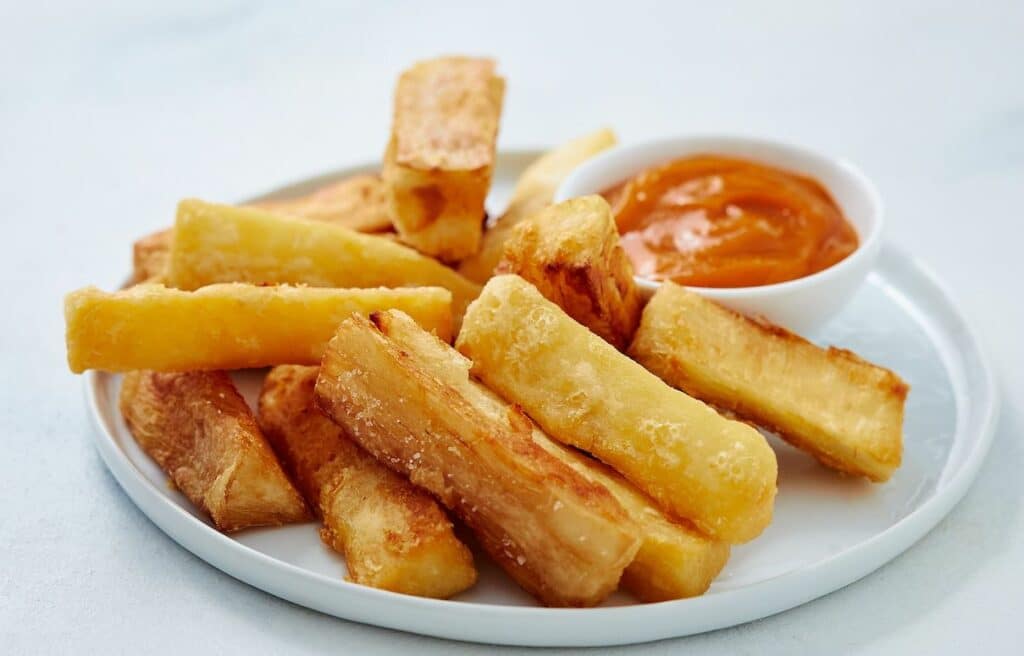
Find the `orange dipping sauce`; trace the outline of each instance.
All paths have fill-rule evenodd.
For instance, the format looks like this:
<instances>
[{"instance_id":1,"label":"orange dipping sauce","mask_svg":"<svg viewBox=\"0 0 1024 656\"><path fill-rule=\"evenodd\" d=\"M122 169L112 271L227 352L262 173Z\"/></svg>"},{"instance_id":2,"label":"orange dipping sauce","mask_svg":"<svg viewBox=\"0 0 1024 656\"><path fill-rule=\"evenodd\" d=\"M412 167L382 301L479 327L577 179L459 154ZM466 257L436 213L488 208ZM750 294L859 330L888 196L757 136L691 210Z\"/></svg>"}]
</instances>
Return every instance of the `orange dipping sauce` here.
<instances>
[{"instance_id":1,"label":"orange dipping sauce","mask_svg":"<svg viewBox=\"0 0 1024 656\"><path fill-rule=\"evenodd\" d=\"M857 234L826 190L813 179L747 160L710 154L685 157L650 169L602 193L611 205L621 237L621 243L632 262L637 275L656 281L669 280L686 285L708 287L740 287L768 285L804 277L830 267L852 253L858 246Z\"/></svg>"}]
</instances>

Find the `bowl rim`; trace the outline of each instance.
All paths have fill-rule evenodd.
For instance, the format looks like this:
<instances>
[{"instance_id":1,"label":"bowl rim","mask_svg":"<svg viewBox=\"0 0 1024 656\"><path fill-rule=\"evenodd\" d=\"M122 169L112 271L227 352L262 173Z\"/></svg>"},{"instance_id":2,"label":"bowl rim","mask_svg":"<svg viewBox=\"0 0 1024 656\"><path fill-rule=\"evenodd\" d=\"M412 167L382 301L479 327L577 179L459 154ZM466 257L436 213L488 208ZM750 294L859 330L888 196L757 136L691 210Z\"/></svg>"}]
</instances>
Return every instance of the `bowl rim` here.
<instances>
[{"instance_id":1,"label":"bowl rim","mask_svg":"<svg viewBox=\"0 0 1024 656\"><path fill-rule=\"evenodd\" d=\"M572 188L580 185L579 178L629 157L647 159L643 154L652 149L665 148L679 151L676 156L714 151L716 142L740 150L747 146L762 153L749 155L730 154L775 166L763 151L783 152L839 173L850 181L850 188L863 197L869 209L870 219L865 222L867 229L866 234L844 214L858 233L859 242L857 248L845 258L820 271L796 279L759 286L721 287L684 286L707 296L720 299L747 298L753 295L772 296L798 291L809 286L823 283L873 258L879 252L885 221L884 203L877 188L870 178L855 164L847 158L830 156L802 145L771 138L739 134L711 133L694 133L673 135L616 145L586 161L570 173L557 188L553 201L559 202L598 191L576 192ZM641 289L654 292L664 282L635 275L634 280ZM780 167L814 178L834 196L834 189L822 182L815 171L796 170L791 167ZM655 163L639 163L632 176Z\"/></svg>"}]
</instances>

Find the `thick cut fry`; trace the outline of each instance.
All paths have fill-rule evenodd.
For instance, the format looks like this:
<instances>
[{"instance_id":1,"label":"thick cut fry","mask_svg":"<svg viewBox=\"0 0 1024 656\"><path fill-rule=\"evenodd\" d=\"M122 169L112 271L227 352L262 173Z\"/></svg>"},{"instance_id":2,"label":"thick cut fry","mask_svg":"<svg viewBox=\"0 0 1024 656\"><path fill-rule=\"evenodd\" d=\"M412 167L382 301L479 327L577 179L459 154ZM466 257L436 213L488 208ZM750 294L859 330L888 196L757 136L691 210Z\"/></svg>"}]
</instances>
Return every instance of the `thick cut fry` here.
<instances>
[{"instance_id":1,"label":"thick cut fry","mask_svg":"<svg viewBox=\"0 0 1024 656\"><path fill-rule=\"evenodd\" d=\"M388 194L391 217L401 239L422 252L450 261L457 261L476 252L479 248L486 196L489 189L495 158L495 146L504 93L504 80L494 74L494 61L462 57L446 57L418 63L400 76L395 92L392 134L385 154L383 177Z\"/></svg>"},{"instance_id":2,"label":"thick cut fry","mask_svg":"<svg viewBox=\"0 0 1024 656\"><path fill-rule=\"evenodd\" d=\"M186 200L179 203L174 244L168 275L169 284L184 289L194 289L216 282L237 282L306 284L319 287L378 287L438 286L448 288L453 294L453 314L457 327L466 306L479 293L480 287L434 260L381 236L362 234L337 226L276 216L266 211L212 204L196 200Z\"/></svg>"},{"instance_id":3,"label":"thick cut fry","mask_svg":"<svg viewBox=\"0 0 1024 656\"><path fill-rule=\"evenodd\" d=\"M123 371L146 369L165 371L183 371L259 367L280 364L317 364L326 345L338 324L354 312L366 314L375 310L397 308L409 313L426 328L446 339L451 329L451 294L442 288L374 289L323 289L284 286L266 287L237 284L212 285L191 293L148 283L110 294L91 287L72 292L65 299L66 336L69 368L77 374L88 369Z\"/></svg>"},{"instance_id":4,"label":"thick cut fry","mask_svg":"<svg viewBox=\"0 0 1024 656\"><path fill-rule=\"evenodd\" d=\"M377 458L436 496L474 531L483 547L523 587L549 606L583 606L597 604L615 588L624 568L631 562L639 546L634 524L607 490L589 481L533 443L528 422L511 407L502 403L503 414L495 416L492 406L481 405L477 388L453 384L453 380L467 381L470 364L450 347L417 328L409 318L396 311L371 314L371 320L356 315L342 324L326 351L316 389L320 406Z\"/></svg>"},{"instance_id":5,"label":"thick cut fry","mask_svg":"<svg viewBox=\"0 0 1024 656\"><path fill-rule=\"evenodd\" d=\"M333 224L361 232L371 233L389 230L391 226L387 205L387 198L383 182L379 176L366 174L351 177L324 186L309 194L295 198L268 200L250 203L249 207L264 209L278 214Z\"/></svg>"},{"instance_id":6,"label":"thick cut fry","mask_svg":"<svg viewBox=\"0 0 1024 656\"><path fill-rule=\"evenodd\" d=\"M747 318L672 283L663 283L644 311L642 321L630 351L638 361L673 386L775 432L799 448L808 451L827 466L876 481L886 481L901 463L903 410L908 386L893 372L864 361L851 352L835 348L823 349L777 326Z\"/></svg>"},{"instance_id":7,"label":"thick cut fry","mask_svg":"<svg viewBox=\"0 0 1024 656\"><path fill-rule=\"evenodd\" d=\"M133 244L133 272L132 283L138 283L156 278L165 275L169 260L171 243L173 236L173 229L165 229L142 237Z\"/></svg>"},{"instance_id":8,"label":"thick cut fry","mask_svg":"<svg viewBox=\"0 0 1024 656\"><path fill-rule=\"evenodd\" d=\"M470 280L482 284L493 275L503 253L505 244L516 225L537 211L550 204L558 187L567 176L583 162L616 143L616 137L610 129L603 129L568 142L547 153L529 166L519 178L507 209L483 234L480 251L460 262L459 272Z\"/></svg>"},{"instance_id":9,"label":"thick cut fry","mask_svg":"<svg viewBox=\"0 0 1024 656\"><path fill-rule=\"evenodd\" d=\"M511 239L507 241L503 258L496 270L500 273L514 273L531 283L548 299L560 306L566 313L620 350L626 350L640 319L642 300L633 278L632 264L619 244L617 228L608 203L599 196L586 196L569 200L541 210L517 226Z\"/></svg>"},{"instance_id":10,"label":"thick cut fry","mask_svg":"<svg viewBox=\"0 0 1024 656\"><path fill-rule=\"evenodd\" d=\"M519 441L525 435L556 459L569 466L589 482L607 489L637 525L641 546L635 557L623 574L622 583L643 601L663 601L702 594L724 566L729 554L728 544L706 538L684 521L672 520L649 499L614 471L591 458L554 442L528 418L468 375L470 362L425 333L409 320L388 322L388 335L412 358L419 358L424 371L442 381L473 406L474 410L504 429L498 436L512 436Z\"/></svg>"},{"instance_id":11,"label":"thick cut fry","mask_svg":"<svg viewBox=\"0 0 1024 656\"><path fill-rule=\"evenodd\" d=\"M159 464L180 491L194 504L210 515L217 528L227 532L255 526L279 525L308 519L308 512L299 494L288 480L260 431L250 410L225 372L160 373L147 371L133 371L124 375L120 396L120 408L129 429L142 449Z\"/></svg>"},{"instance_id":12,"label":"thick cut fry","mask_svg":"<svg viewBox=\"0 0 1024 656\"><path fill-rule=\"evenodd\" d=\"M325 543L344 555L350 580L365 585L418 596L447 598L475 584L476 572L469 549L454 536L452 523L433 498L381 464L352 441L343 430L316 408L314 390L319 368L287 365L274 368L265 379L259 400L259 420L261 428L304 497L325 523L320 535Z\"/></svg>"},{"instance_id":13,"label":"thick cut fry","mask_svg":"<svg viewBox=\"0 0 1024 656\"><path fill-rule=\"evenodd\" d=\"M417 358L424 370L450 387L478 412L504 429L500 436L512 435L518 441L527 433L534 443L596 485L607 489L636 524L641 542L640 549L623 574L622 583L643 601L659 601L702 595L726 563L729 552L728 544L707 538L683 520L672 520L649 499L614 471L591 458L554 442L528 418L468 375L470 363L407 320L384 318L389 337L412 358Z\"/></svg>"},{"instance_id":14,"label":"thick cut fry","mask_svg":"<svg viewBox=\"0 0 1024 656\"><path fill-rule=\"evenodd\" d=\"M777 467L775 457L763 436L749 426L722 417L710 407L669 386L576 322L519 276L505 275L492 278L468 311L456 347L473 361L473 372L495 391L523 408L551 437L589 452L621 473L673 515L693 521L701 531L724 542L741 543L756 537L771 520L776 484Z\"/></svg>"}]
</instances>

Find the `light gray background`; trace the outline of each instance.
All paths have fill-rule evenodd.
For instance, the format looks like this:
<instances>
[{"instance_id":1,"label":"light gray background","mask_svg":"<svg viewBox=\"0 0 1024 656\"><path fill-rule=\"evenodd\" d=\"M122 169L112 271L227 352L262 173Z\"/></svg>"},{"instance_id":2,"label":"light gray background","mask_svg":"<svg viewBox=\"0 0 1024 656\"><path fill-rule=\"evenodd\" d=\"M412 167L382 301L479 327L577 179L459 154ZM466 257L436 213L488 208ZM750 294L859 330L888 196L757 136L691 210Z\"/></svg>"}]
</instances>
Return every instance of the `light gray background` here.
<instances>
[{"instance_id":1,"label":"light gray background","mask_svg":"<svg viewBox=\"0 0 1024 656\"><path fill-rule=\"evenodd\" d=\"M608 123L627 141L679 131L739 131L788 139L855 160L878 182L888 205L891 239L910 249L938 272L979 328L997 367L1005 401L992 452L971 492L945 521L913 549L869 578L804 607L743 627L621 651L632 653L869 653L1008 652L1024 632L1019 614L1024 596L1024 456L1022 202L1024 187L1024 6L1020 3L679 3L668 7L634 0L597 5L518 1L505 8L439 3L351 3L347 8L221 1L160 3L4 3L0 11L0 254L4 287L0 328L4 370L0 415L5 435L0 468L0 652L287 653L480 653L496 651L346 623L278 600L215 571L165 537L123 495L92 447L80 379L66 372L60 297L87 282L112 288L127 272L130 239L171 222L175 202L185 195L232 201L311 174L380 156L387 133L390 96L396 72L417 58L444 52L488 53L498 57L509 84L500 142L506 146L547 145Z\"/></svg>"}]
</instances>

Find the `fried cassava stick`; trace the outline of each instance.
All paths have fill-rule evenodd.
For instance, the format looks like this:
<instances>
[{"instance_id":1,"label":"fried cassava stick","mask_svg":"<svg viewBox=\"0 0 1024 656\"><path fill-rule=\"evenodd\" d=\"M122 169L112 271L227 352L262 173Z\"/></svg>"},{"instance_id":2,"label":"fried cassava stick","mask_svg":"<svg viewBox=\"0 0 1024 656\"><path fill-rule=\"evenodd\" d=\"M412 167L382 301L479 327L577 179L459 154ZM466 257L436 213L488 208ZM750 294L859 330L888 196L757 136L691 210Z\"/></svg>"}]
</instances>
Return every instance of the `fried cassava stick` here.
<instances>
[{"instance_id":1,"label":"fried cassava stick","mask_svg":"<svg viewBox=\"0 0 1024 656\"><path fill-rule=\"evenodd\" d=\"M402 73L396 86L392 130L385 156L382 175L387 189L392 219L401 239L418 250L446 261L457 261L476 252L479 246L484 216L484 204L490 185L495 159L495 146L504 93L504 80L494 74L494 61L465 57L446 57L420 62Z\"/></svg>"},{"instance_id":2,"label":"fried cassava stick","mask_svg":"<svg viewBox=\"0 0 1024 656\"><path fill-rule=\"evenodd\" d=\"M614 468L674 516L690 520L710 536L731 543L745 542L757 536L771 520L776 484L776 458L763 436L747 425L724 418L708 406L671 387L575 321L519 276L507 275L492 278L468 311L456 347L473 361L473 373L509 401L517 404L553 438L585 450Z\"/></svg>"},{"instance_id":3,"label":"fried cassava stick","mask_svg":"<svg viewBox=\"0 0 1024 656\"><path fill-rule=\"evenodd\" d=\"M123 377L119 401L120 408L129 429L142 449L155 460L187 498L210 515L217 528L224 531L302 521L309 517L305 504L282 470L245 402L225 372L160 373L134 370Z\"/></svg>"},{"instance_id":4,"label":"fried cassava stick","mask_svg":"<svg viewBox=\"0 0 1024 656\"><path fill-rule=\"evenodd\" d=\"M146 283L110 294L90 287L69 294L65 300L66 335L69 367L76 374L88 369L119 371L142 369L177 371L248 368L284 364L316 364L338 323L354 312L367 313L378 309L401 308L444 338L451 333L451 294L442 288L370 289L326 289L284 286L264 287L237 283L213 285L191 292Z\"/></svg>"},{"instance_id":5,"label":"fried cassava stick","mask_svg":"<svg viewBox=\"0 0 1024 656\"><path fill-rule=\"evenodd\" d=\"M773 431L834 469L884 482L901 463L903 410L908 387L895 373L870 363L845 350L817 346L777 326L744 317L673 283L663 283L646 307L630 352L640 363L675 387Z\"/></svg>"},{"instance_id":6,"label":"fried cassava stick","mask_svg":"<svg viewBox=\"0 0 1024 656\"><path fill-rule=\"evenodd\" d=\"M308 503L323 521L321 536L325 543L344 555L350 580L361 584L417 596L445 598L467 589L477 580L470 551L454 536L452 523L433 498L381 464L348 437L345 430L329 419L316 407L314 389L319 367L285 365L276 367L266 376L259 399L259 422L264 433Z\"/></svg>"},{"instance_id":7,"label":"fried cassava stick","mask_svg":"<svg viewBox=\"0 0 1024 656\"><path fill-rule=\"evenodd\" d=\"M355 316L342 324L326 351L316 389L321 407L359 443L381 461L432 493L474 531L484 549L523 587L549 606L586 606L598 603L612 591L639 547L636 528L608 490L589 481L533 443L529 431L513 427L508 417L516 412L506 404L506 416L496 418L448 380L453 376L468 378L469 363L453 349L416 327L410 319L397 312L380 312L368 319Z\"/></svg>"},{"instance_id":8,"label":"fried cassava stick","mask_svg":"<svg viewBox=\"0 0 1024 656\"><path fill-rule=\"evenodd\" d=\"M179 204L172 252L168 270L168 284L186 290L220 282L279 283L304 284L319 287L391 287L436 286L448 288L453 294L453 315L457 326L466 305L479 293L479 287L437 261L382 236L358 233L339 226L278 216L263 210L220 205L186 199Z\"/></svg>"}]
</instances>

